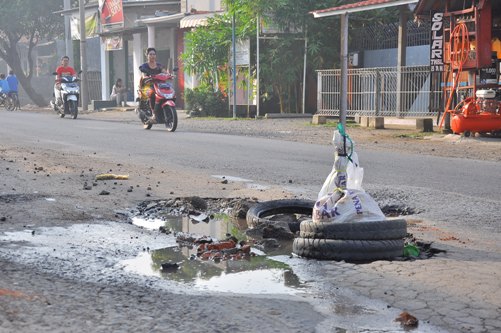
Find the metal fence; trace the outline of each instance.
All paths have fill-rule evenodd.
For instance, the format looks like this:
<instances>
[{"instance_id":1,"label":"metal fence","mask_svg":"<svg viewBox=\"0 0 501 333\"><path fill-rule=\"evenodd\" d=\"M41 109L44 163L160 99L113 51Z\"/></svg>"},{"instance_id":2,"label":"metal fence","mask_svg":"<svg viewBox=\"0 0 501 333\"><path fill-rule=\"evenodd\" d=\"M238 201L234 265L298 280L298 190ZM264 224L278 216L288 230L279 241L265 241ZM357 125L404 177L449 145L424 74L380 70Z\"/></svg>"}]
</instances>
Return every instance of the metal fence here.
<instances>
[{"instance_id":1,"label":"metal fence","mask_svg":"<svg viewBox=\"0 0 501 333\"><path fill-rule=\"evenodd\" d=\"M440 109L442 104L441 75L430 72L429 66L403 66L400 71L396 67L380 68L350 69L348 73L348 101L347 116L353 116L357 114L365 116L385 116L408 117L435 116ZM318 79L317 102L317 114L338 116L340 105L340 70L321 70L317 72ZM401 75L401 89L399 94L397 88L399 75Z\"/></svg>"},{"instance_id":2,"label":"metal fence","mask_svg":"<svg viewBox=\"0 0 501 333\"><path fill-rule=\"evenodd\" d=\"M89 71L87 72L88 82L88 89L89 101L92 100L101 100L102 98L101 76L101 72L99 71Z\"/></svg>"},{"instance_id":3,"label":"metal fence","mask_svg":"<svg viewBox=\"0 0 501 333\"><path fill-rule=\"evenodd\" d=\"M102 100L102 79L100 71L88 71L88 80L89 100ZM134 94L133 84L134 80L134 73L130 72L128 79L129 87L128 91L130 92L128 99L129 101L133 100ZM105 99L109 99L108 95ZM111 88L110 91L111 94Z\"/></svg>"}]
</instances>

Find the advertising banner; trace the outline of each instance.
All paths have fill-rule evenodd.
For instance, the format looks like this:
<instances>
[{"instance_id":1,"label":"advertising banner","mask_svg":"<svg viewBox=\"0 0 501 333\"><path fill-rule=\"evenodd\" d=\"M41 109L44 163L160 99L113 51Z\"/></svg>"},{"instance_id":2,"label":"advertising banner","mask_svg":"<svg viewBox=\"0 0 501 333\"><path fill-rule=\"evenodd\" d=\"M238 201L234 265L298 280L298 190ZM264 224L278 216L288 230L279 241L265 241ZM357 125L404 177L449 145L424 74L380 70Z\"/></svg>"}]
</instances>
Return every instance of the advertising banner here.
<instances>
[{"instance_id":1,"label":"advertising banner","mask_svg":"<svg viewBox=\"0 0 501 333\"><path fill-rule=\"evenodd\" d=\"M444 72L444 49L443 26L443 13L433 13L431 19L431 30L430 53L430 62L431 72Z\"/></svg>"},{"instance_id":2,"label":"advertising banner","mask_svg":"<svg viewBox=\"0 0 501 333\"><path fill-rule=\"evenodd\" d=\"M124 27L124 20L123 7L122 0L99 0L99 8L101 28L101 32L107 32L115 29Z\"/></svg>"},{"instance_id":3,"label":"advertising banner","mask_svg":"<svg viewBox=\"0 0 501 333\"><path fill-rule=\"evenodd\" d=\"M96 37L98 32L98 22L97 13L92 13L94 14L85 15L85 34L86 38ZM73 40L80 40L80 18L76 16L72 16L70 20L71 26L71 36Z\"/></svg>"},{"instance_id":4,"label":"advertising banner","mask_svg":"<svg viewBox=\"0 0 501 333\"><path fill-rule=\"evenodd\" d=\"M106 51L112 51L121 50L123 47L123 41L122 36L114 36L110 37L104 37L104 39L105 47Z\"/></svg>"}]
</instances>

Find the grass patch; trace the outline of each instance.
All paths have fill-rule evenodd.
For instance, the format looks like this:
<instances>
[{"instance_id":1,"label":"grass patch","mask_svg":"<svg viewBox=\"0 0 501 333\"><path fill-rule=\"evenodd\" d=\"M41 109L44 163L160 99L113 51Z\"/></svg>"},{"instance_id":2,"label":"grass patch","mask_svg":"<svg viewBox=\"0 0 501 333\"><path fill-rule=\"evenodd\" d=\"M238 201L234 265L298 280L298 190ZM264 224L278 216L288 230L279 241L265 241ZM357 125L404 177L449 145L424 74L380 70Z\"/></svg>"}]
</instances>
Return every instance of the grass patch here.
<instances>
[{"instance_id":1,"label":"grass patch","mask_svg":"<svg viewBox=\"0 0 501 333\"><path fill-rule=\"evenodd\" d=\"M406 133L395 135L396 138L401 138L418 139L424 139L422 138L435 134L432 132L414 132L410 133Z\"/></svg>"},{"instance_id":2,"label":"grass patch","mask_svg":"<svg viewBox=\"0 0 501 333\"><path fill-rule=\"evenodd\" d=\"M233 121L239 121L244 120L246 121L251 120L255 120L255 118L239 117L235 118L231 117L219 117L211 116L207 116L205 117L191 117L188 119L199 120L201 121L206 120L214 120Z\"/></svg>"},{"instance_id":3,"label":"grass patch","mask_svg":"<svg viewBox=\"0 0 501 333\"><path fill-rule=\"evenodd\" d=\"M310 122L307 123L307 125L317 127L333 128L337 127L337 126L339 122L337 121L327 121L326 124L321 124L315 125ZM352 120L347 120L346 123L346 127L349 128L355 128L360 126L358 123Z\"/></svg>"}]
</instances>

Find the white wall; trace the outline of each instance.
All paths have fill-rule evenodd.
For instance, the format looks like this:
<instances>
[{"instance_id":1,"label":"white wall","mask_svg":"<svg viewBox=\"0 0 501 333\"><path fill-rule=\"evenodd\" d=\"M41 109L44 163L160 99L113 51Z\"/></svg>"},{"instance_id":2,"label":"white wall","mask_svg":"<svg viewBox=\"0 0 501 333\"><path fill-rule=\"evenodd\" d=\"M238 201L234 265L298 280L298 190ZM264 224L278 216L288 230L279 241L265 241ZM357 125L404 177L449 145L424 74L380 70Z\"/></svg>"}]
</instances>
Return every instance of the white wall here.
<instances>
[{"instance_id":1,"label":"white wall","mask_svg":"<svg viewBox=\"0 0 501 333\"><path fill-rule=\"evenodd\" d=\"M190 10L205 11L220 11L224 9L221 0L181 0L181 12L184 13L192 11Z\"/></svg>"},{"instance_id":2,"label":"white wall","mask_svg":"<svg viewBox=\"0 0 501 333\"><path fill-rule=\"evenodd\" d=\"M397 66L397 49L390 49L374 50L364 51L363 56L363 68L384 67L393 67ZM406 54L406 66L429 65L430 61L430 45L423 45L421 46L417 46L407 47Z\"/></svg>"}]
</instances>

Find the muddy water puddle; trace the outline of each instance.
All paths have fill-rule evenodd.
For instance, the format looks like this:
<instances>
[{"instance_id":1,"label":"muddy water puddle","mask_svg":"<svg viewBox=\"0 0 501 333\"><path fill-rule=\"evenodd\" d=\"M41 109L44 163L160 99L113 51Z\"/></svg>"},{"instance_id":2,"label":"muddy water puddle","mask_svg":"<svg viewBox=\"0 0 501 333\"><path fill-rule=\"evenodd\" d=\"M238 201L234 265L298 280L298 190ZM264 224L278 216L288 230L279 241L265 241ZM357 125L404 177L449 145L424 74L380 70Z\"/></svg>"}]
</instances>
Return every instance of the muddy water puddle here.
<instances>
[{"instance_id":1,"label":"muddy water puddle","mask_svg":"<svg viewBox=\"0 0 501 333\"><path fill-rule=\"evenodd\" d=\"M126 271L145 275L158 277L186 284L200 290L249 294L294 294L305 290L307 284L300 280L289 265L277 259L280 255L285 256L291 254L291 242L280 242L280 247L272 249L271 253L266 253L259 249L252 247L249 255L239 257L202 259L198 247L192 244L180 243L176 246L157 249L139 253L137 257L120 262ZM194 238L203 237L214 241L223 240L231 236L244 242L251 241L245 235L246 221L230 219L225 215L207 216L203 215L192 216L168 216L163 218L147 219L136 217L132 218L132 223L139 227L154 230L162 230L170 232L174 235L193 235Z\"/></svg>"},{"instance_id":2,"label":"muddy water puddle","mask_svg":"<svg viewBox=\"0 0 501 333\"><path fill-rule=\"evenodd\" d=\"M246 260L210 261L192 260L195 249L179 247L173 235L145 229L131 224L112 222L101 222L93 224L74 224L63 227L42 227L28 226L23 230L12 232L0 232L0 258L22 263L31 270L49 273L72 280L93 282L103 286L111 284L123 286L134 284L178 294L198 295L218 293L239 294L243 303L255 295L286 297L293 302L299 299L309 302L321 313L327 318L317 326L319 332L403 332L394 319L402 310L387 307L385 302L366 298L358 293L337 286L336 271L349 270L350 264L329 262L330 268L326 269L324 263L285 255L258 254ZM161 268L165 262L177 263L179 267L175 271L164 272ZM424 323L420 323L419 332L442 332ZM223 234L234 227L230 224L224 227L220 225L216 229ZM181 220L171 220L169 225L183 225Z\"/></svg>"}]
</instances>

